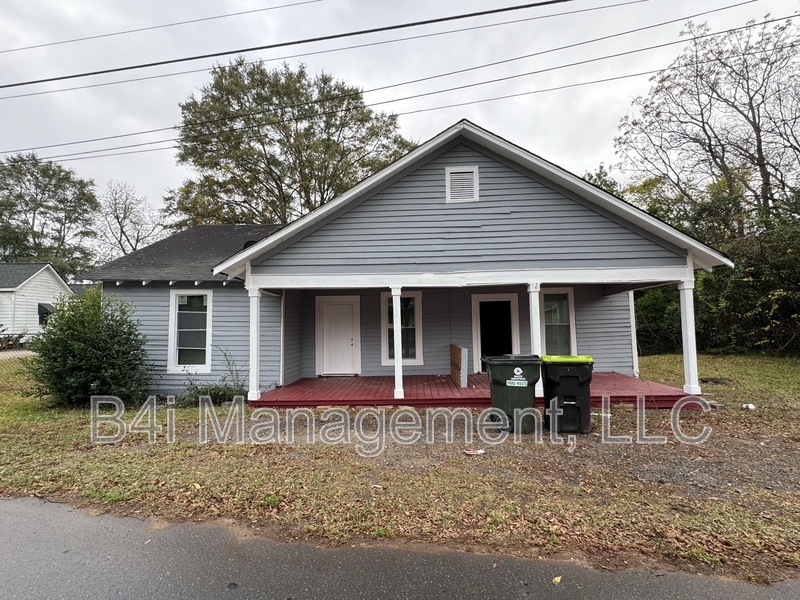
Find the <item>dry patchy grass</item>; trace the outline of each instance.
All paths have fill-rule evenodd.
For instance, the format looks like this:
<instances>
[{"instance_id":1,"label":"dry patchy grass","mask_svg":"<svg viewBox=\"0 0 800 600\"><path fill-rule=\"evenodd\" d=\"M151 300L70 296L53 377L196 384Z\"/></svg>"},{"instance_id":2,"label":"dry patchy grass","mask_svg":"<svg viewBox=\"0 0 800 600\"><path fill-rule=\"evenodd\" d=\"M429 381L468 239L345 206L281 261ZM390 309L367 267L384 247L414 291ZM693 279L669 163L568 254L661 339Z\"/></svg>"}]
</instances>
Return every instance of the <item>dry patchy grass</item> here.
<instances>
[{"instance_id":1,"label":"dry patchy grass","mask_svg":"<svg viewBox=\"0 0 800 600\"><path fill-rule=\"evenodd\" d=\"M314 539L336 544L359 539L413 540L481 551L492 550L527 556L579 554L598 565L614 567L638 557L687 569L766 581L797 575L800 564L800 472L796 463L800 441L800 372L798 360L749 357L701 357L701 376L731 379L729 384L706 387L725 408L710 414L686 414L681 423L690 433L707 424L715 428L708 443L697 447L678 444L670 435L666 411L649 411L647 418L648 433L668 435L666 445L609 446L600 443L597 417L593 434L580 437L575 453L555 444L535 444L531 436L488 449L483 456L465 456L463 438L452 444L389 445L378 458L359 458L353 446L197 444L197 410L177 409L178 443L148 445L143 435L130 436L120 445L90 445L88 411L53 409L20 393L26 382L18 372L0 382L0 494L59 498L121 514L136 514L177 520L231 518L283 539ZM681 357L643 357L643 376L673 384L681 384ZM636 422L632 409L614 407L611 421L614 434L632 433ZM741 410L744 402L755 403L756 411Z\"/></svg>"}]
</instances>

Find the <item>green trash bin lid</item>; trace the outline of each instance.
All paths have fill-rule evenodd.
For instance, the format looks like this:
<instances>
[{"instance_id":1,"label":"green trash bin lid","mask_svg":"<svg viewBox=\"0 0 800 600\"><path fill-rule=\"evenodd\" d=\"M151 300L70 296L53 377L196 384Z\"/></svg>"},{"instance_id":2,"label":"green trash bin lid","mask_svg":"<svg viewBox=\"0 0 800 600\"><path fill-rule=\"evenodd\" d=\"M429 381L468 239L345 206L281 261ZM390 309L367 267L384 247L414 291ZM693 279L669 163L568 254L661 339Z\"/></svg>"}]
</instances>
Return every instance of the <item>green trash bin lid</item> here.
<instances>
[{"instance_id":1,"label":"green trash bin lid","mask_svg":"<svg viewBox=\"0 0 800 600\"><path fill-rule=\"evenodd\" d=\"M581 364L586 364L593 363L593 359L592 356L586 355L573 356L567 355L545 355L541 357L542 362L547 363L568 363L572 364L576 363Z\"/></svg>"}]
</instances>

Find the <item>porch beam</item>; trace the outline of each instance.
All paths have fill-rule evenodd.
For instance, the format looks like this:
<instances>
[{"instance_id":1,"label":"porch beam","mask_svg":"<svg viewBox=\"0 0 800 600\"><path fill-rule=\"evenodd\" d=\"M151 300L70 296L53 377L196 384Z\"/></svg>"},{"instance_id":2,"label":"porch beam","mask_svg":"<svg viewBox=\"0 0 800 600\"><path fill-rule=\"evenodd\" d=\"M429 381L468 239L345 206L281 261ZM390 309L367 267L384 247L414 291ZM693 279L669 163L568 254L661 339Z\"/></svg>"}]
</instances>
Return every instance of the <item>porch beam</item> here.
<instances>
[{"instance_id":1,"label":"porch beam","mask_svg":"<svg viewBox=\"0 0 800 600\"><path fill-rule=\"evenodd\" d=\"M304 275L294 274L269 274L256 271L247 275L246 286L270 289L340 289L410 287L462 287L492 285L515 285L526 284L532 281L545 281L551 285L606 284L661 284L680 281L686 278L687 268L683 266L668 267L651 267L574 269L482 271L455 273L410 272L406 273L354 273L345 275L321 273Z\"/></svg>"},{"instance_id":2,"label":"porch beam","mask_svg":"<svg viewBox=\"0 0 800 600\"><path fill-rule=\"evenodd\" d=\"M681 281L678 285L680 300L683 354L685 379L684 393L697 395L701 393L698 370L695 328L695 317L693 300L694 278Z\"/></svg>"},{"instance_id":3,"label":"porch beam","mask_svg":"<svg viewBox=\"0 0 800 600\"><path fill-rule=\"evenodd\" d=\"M249 401L259 400L261 394L260 387L260 327L261 289L248 289L250 307L249 314L250 325L249 332L249 375L248 398Z\"/></svg>"},{"instance_id":4,"label":"porch beam","mask_svg":"<svg viewBox=\"0 0 800 600\"><path fill-rule=\"evenodd\" d=\"M538 356L542 356L542 339L540 309L540 300L541 282L528 283L530 329L531 343L531 353ZM535 386L535 394L538 398L544 396L542 376L540 376Z\"/></svg>"},{"instance_id":5,"label":"porch beam","mask_svg":"<svg viewBox=\"0 0 800 600\"><path fill-rule=\"evenodd\" d=\"M394 355L395 387L394 392L394 399L404 399L403 378L401 324L401 287L391 287L393 311Z\"/></svg>"}]
</instances>

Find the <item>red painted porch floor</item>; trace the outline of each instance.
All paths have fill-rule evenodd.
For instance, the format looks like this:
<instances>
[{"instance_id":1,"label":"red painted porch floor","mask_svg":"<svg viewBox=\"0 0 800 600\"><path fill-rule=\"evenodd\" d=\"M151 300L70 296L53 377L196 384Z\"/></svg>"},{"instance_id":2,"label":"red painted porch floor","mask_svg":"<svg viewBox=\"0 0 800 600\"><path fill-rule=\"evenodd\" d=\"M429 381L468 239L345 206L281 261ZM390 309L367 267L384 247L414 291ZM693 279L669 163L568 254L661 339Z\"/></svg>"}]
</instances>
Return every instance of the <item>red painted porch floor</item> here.
<instances>
[{"instance_id":1,"label":"red painted porch floor","mask_svg":"<svg viewBox=\"0 0 800 600\"><path fill-rule=\"evenodd\" d=\"M468 406L481 407L490 405L490 393L487 375L469 375L467 388L458 387L449 375L412 375L403 377L405 398L401 400L394 399L394 378L390 376L360 377L323 377L303 379L284 387L277 388L262 394L259 400L250 402L251 406L296 407L308 407L334 405L347 406L405 405L421 407L438 406ZM644 396L648 407L671 408L676 401L686 395L681 389L613 372L594 372L590 389L592 404L600 406L602 396L609 396L612 403L635 403L638 396Z\"/></svg>"}]
</instances>

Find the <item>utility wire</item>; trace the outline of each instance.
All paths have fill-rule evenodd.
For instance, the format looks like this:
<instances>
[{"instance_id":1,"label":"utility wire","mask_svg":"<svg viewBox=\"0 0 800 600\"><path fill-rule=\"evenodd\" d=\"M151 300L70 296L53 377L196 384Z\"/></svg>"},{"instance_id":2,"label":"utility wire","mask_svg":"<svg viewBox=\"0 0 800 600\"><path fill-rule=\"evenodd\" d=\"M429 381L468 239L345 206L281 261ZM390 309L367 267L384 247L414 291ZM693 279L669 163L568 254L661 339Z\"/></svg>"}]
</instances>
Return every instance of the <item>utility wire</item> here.
<instances>
[{"instance_id":1,"label":"utility wire","mask_svg":"<svg viewBox=\"0 0 800 600\"><path fill-rule=\"evenodd\" d=\"M324 0L306 0L300 2L244 11L194 19L158 25L102 34L32 45L21 47L0 50L0 54L3 54L28 50L67 44L124 35L141 32L173 27L202 22L227 18L238 16L263 12L321 2Z\"/></svg>"},{"instance_id":2,"label":"utility wire","mask_svg":"<svg viewBox=\"0 0 800 600\"><path fill-rule=\"evenodd\" d=\"M570 84L528 92L514 93L485 99L395 113L397 117L401 116L512 98L550 91L560 90L592 84L607 82L661 72L665 69L656 69L627 75L612 77L594 81ZM175 142L180 138L172 138L154 141L46 157L42 160L62 159L69 160L80 159L72 157L91 158L94 153L126 149L158 144ZM619 53L540 70L511 77L520 77L598 61L679 43L685 43L692 40L679 40L655 46ZM365 105L363 107L370 107L402 101L490 83L497 80L482 82L395 99L386 100ZM195 138L206 137L220 133L234 133L254 128L245 126L230 129L220 132L198 134L188 137ZM333 115L354 109L346 108L337 110L316 113L313 117ZM270 123L276 125L301 120L305 118L290 117ZM177 149L177 145L168 147L148 149L152 151L168 149ZM714 34L709 34L701 37L719 36L735 29ZM796 44L774 49L779 50L798 47ZM123 152L118 154L141 153L149 150L140 150L132 152ZM694 65L706 64L714 61L710 60L694 63ZM762 25L763 23L743 27L736 30ZM746 55L760 54L759 50ZM113 154L104 154L103 156L113 156ZM504 80L509 78L500 78Z\"/></svg>"},{"instance_id":3,"label":"utility wire","mask_svg":"<svg viewBox=\"0 0 800 600\"><path fill-rule=\"evenodd\" d=\"M268 112L303 107L362 94L366 94L468 72L521 60L635 33L739 6L754 0L732 5L633 29L537 52L453 71L374 88L336 97L288 106L274 107L243 113L230 117L199 121L184 125L185 128L216 123L258 115ZM494 83L609 59L683 43L690 40L676 40L657 45L636 49L529 72L404 97L365 105L368 107L407 100ZM173 126L142 131L61 143L3 151L0 154L10 154L110 140L174 130ZM168 139L87 151L57 156L69 156L169 142L180 138ZM744 26L716 33L705 34L694 39L716 36L750 27ZM234 132L242 128L235 128L217 133ZM198 134L187 138L203 137L211 134Z\"/></svg>"},{"instance_id":4,"label":"utility wire","mask_svg":"<svg viewBox=\"0 0 800 600\"><path fill-rule=\"evenodd\" d=\"M0 89L6 89L42 83L46 83L106 74L154 67L232 55L279 48L310 43L344 38L434 24L533 8L566 3L575 0L542 0L538 2L469 13L464 13L450 16L392 25L297 40L233 50L191 56L100 70L26 81L0 85Z\"/></svg>"},{"instance_id":5,"label":"utility wire","mask_svg":"<svg viewBox=\"0 0 800 600\"><path fill-rule=\"evenodd\" d=\"M266 59L259 59L246 62L249 64L273 62L363 48L434 37L521 23L619 7L654 1L652 0L630 0L625 2L561 12L524 18L453 29L443 31L352 45L329 49L299 53ZM129 83L211 71L213 68L207 68L187 70L143 77L126 79L79 86L4 96L0 96L0 101L25 97L29 97Z\"/></svg>"}]
</instances>

